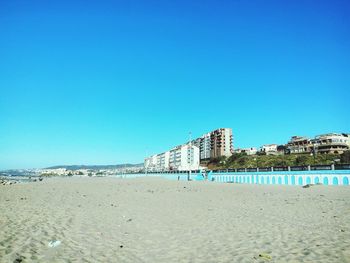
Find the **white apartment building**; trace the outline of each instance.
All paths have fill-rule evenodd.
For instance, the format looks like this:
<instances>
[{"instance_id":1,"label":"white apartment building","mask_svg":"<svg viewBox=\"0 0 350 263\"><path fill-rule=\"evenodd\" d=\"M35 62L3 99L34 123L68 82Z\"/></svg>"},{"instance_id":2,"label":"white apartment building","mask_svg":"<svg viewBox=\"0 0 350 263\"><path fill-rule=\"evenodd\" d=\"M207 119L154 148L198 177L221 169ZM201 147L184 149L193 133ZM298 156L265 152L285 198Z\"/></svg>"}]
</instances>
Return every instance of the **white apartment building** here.
<instances>
[{"instance_id":1,"label":"white apartment building","mask_svg":"<svg viewBox=\"0 0 350 263\"><path fill-rule=\"evenodd\" d=\"M185 144L176 147L171 150L170 149L169 162L169 169L172 170L176 170L180 171L187 170L198 170L199 168L200 160L199 147L198 147L194 145Z\"/></svg>"},{"instance_id":2,"label":"white apartment building","mask_svg":"<svg viewBox=\"0 0 350 263\"><path fill-rule=\"evenodd\" d=\"M145 159L144 164L144 168L145 166L146 171L156 171L157 167L157 155L152 155L154 156L151 156Z\"/></svg>"},{"instance_id":3,"label":"white apartment building","mask_svg":"<svg viewBox=\"0 0 350 263\"><path fill-rule=\"evenodd\" d=\"M210 159L211 145L211 138L210 133L208 133L203 135L199 138L200 142L199 146L200 150L200 160L203 160Z\"/></svg>"},{"instance_id":4,"label":"white apartment building","mask_svg":"<svg viewBox=\"0 0 350 263\"><path fill-rule=\"evenodd\" d=\"M156 170L159 171L165 171L169 170L169 162L170 152L168 151L157 155L157 161Z\"/></svg>"},{"instance_id":5,"label":"white apartment building","mask_svg":"<svg viewBox=\"0 0 350 263\"><path fill-rule=\"evenodd\" d=\"M255 147L252 147L248 148L240 148L233 151L236 153L246 153L248 155L255 155L257 153L257 149Z\"/></svg>"},{"instance_id":6,"label":"white apartment building","mask_svg":"<svg viewBox=\"0 0 350 263\"><path fill-rule=\"evenodd\" d=\"M173 170L175 171L192 170L198 170L200 162L200 156L199 147L191 144L185 144L176 147L166 152L146 158L144 162L145 171L150 172L158 171L157 172Z\"/></svg>"},{"instance_id":7,"label":"white apartment building","mask_svg":"<svg viewBox=\"0 0 350 263\"><path fill-rule=\"evenodd\" d=\"M279 145L275 144L268 144L261 146L260 152L261 151L266 153L266 155L273 155L277 154L277 146Z\"/></svg>"}]
</instances>

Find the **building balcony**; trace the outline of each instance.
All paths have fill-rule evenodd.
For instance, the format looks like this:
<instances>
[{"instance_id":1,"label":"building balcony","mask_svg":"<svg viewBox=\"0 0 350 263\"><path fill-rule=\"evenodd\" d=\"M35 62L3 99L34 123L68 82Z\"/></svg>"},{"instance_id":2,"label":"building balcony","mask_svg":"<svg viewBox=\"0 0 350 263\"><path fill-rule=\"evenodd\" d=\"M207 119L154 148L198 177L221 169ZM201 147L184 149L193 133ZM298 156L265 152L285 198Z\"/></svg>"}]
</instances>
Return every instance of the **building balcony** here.
<instances>
[{"instance_id":1,"label":"building balcony","mask_svg":"<svg viewBox=\"0 0 350 263\"><path fill-rule=\"evenodd\" d=\"M322 142L320 143L316 145L315 144L316 148L331 147L338 146L343 147L345 147L349 148L349 145L347 143L341 142Z\"/></svg>"}]
</instances>

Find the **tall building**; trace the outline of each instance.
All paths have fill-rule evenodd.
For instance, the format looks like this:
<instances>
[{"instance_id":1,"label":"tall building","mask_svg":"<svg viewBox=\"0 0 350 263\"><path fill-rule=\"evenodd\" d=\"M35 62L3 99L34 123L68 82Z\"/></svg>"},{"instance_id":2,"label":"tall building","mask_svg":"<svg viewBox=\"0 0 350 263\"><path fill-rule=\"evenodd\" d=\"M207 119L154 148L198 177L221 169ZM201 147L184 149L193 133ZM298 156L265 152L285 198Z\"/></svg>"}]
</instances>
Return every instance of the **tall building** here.
<instances>
[{"instance_id":1,"label":"tall building","mask_svg":"<svg viewBox=\"0 0 350 263\"><path fill-rule=\"evenodd\" d=\"M177 146L166 152L146 158L144 162L145 169L148 171L156 171L179 170L188 170L190 169L195 170L199 169L201 162L217 157L224 156L230 157L233 151L232 138L232 129L228 128L221 128L205 134L198 138L179 146Z\"/></svg>"},{"instance_id":2,"label":"tall building","mask_svg":"<svg viewBox=\"0 0 350 263\"><path fill-rule=\"evenodd\" d=\"M159 171L165 171L169 170L169 164L170 152L168 151L157 155L157 163L156 170Z\"/></svg>"},{"instance_id":3,"label":"tall building","mask_svg":"<svg viewBox=\"0 0 350 263\"><path fill-rule=\"evenodd\" d=\"M215 158L219 157L224 156L228 157L232 155L233 151L233 146L232 129L230 128L221 128L214 131L210 132L210 148L211 146L210 153L210 158Z\"/></svg>"},{"instance_id":4,"label":"tall building","mask_svg":"<svg viewBox=\"0 0 350 263\"><path fill-rule=\"evenodd\" d=\"M200 147L199 145L200 151L200 160L209 160L211 156L211 137L210 133L207 133L205 134L199 138L200 142Z\"/></svg>"},{"instance_id":5,"label":"tall building","mask_svg":"<svg viewBox=\"0 0 350 263\"><path fill-rule=\"evenodd\" d=\"M180 171L185 170L198 170L199 168L199 149L197 146L188 144L184 144L176 147L170 150L169 159L169 170L176 170Z\"/></svg>"},{"instance_id":6,"label":"tall building","mask_svg":"<svg viewBox=\"0 0 350 263\"><path fill-rule=\"evenodd\" d=\"M290 140L287 144L286 146L289 151L289 153L309 153L312 151L313 147L312 141L306 137L296 136L292 136Z\"/></svg>"}]
</instances>

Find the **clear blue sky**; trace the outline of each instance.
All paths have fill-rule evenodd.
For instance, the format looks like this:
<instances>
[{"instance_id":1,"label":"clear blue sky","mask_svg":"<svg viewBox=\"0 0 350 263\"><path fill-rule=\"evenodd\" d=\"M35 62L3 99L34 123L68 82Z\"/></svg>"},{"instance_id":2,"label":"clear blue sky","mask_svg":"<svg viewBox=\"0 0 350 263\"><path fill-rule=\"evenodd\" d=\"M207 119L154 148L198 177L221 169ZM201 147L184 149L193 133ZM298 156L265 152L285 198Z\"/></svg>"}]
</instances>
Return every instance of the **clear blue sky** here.
<instances>
[{"instance_id":1,"label":"clear blue sky","mask_svg":"<svg viewBox=\"0 0 350 263\"><path fill-rule=\"evenodd\" d=\"M349 1L276 1L202 1L34 1L1 0L0 8L0 169L42 167L58 164L105 164L142 162L146 154L158 153L185 141L190 130L194 137L220 127L232 127L235 147L259 146L268 143L284 143L293 135L311 136L328 132L350 132L350 6Z\"/></svg>"}]
</instances>

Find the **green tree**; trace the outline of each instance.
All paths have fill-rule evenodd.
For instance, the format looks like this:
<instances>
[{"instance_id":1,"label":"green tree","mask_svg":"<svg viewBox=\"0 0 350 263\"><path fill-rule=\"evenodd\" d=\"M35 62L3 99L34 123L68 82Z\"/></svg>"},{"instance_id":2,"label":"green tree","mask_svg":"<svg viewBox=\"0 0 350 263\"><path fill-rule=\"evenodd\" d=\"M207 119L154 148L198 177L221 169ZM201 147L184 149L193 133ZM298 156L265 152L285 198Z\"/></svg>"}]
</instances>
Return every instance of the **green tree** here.
<instances>
[{"instance_id":1,"label":"green tree","mask_svg":"<svg viewBox=\"0 0 350 263\"><path fill-rule=\"evenodd\" d=\"M350 163L350 150L347 150L349 151L345 151L342 155L341 153L340 159L341 163L348 164Z\"/></svg>"},{"instance_id":2,"label":"green tree","mask_svg":"<svg viewBox=\"0 0 350 263\"><path fill-rule=\"evenodd\" d=\"M306 165L308 164L307 160L308 162L308 159L306 155L299 155L295 160L295 165L299 166L302 165Z\"/></svg>"}]
</instances>

